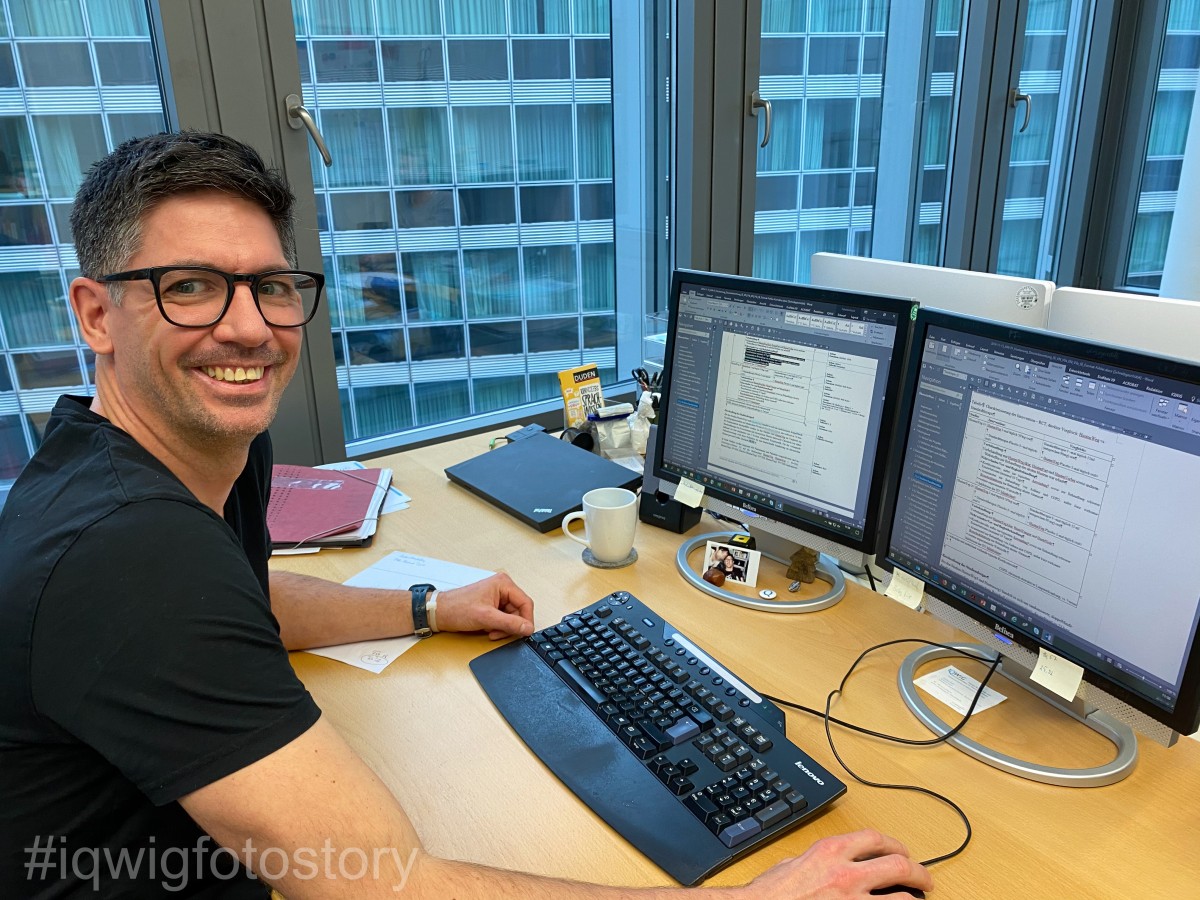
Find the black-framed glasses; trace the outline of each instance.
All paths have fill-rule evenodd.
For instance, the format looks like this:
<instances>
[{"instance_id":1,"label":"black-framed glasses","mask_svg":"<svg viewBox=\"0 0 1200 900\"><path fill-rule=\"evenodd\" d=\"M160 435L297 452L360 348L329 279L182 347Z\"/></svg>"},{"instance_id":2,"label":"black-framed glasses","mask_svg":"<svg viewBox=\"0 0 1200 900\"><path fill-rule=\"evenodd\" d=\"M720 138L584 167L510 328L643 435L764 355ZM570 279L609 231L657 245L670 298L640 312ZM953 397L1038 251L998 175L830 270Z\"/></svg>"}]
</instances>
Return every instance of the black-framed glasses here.
<instances>
[{"instance_id":1,"label":"black-framed glasses","mask_svg":"<svg viewBox=\"0 0 1200 900\"><path fill-rule=\"evenodd\" d=\"M238 282L247 283L260 313L267 324L278 327L300 327L310 321L315 313L324 283L324 276L319 273L291 270L277 270L254 274L229 273L213 268L197 266L158 266L101 276L96 281L105 282L148 280L152 283L160 313L172 325L191 328L209 327L220 321L228 309Z\"/></svg>"}]
</instances>

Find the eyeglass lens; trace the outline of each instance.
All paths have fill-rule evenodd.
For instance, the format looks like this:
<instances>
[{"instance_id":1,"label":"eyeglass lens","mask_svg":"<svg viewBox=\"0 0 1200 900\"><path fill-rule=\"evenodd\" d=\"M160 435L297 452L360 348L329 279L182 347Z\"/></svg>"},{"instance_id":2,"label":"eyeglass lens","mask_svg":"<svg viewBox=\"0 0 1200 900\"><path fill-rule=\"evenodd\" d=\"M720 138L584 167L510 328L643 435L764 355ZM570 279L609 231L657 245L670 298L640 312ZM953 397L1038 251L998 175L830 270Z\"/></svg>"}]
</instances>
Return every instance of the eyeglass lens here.
<instances>
[{"instance_id":1,"label":"eyeglass lens","mask_svg":"<svg viewBox=\"0 0 1200 900\"><path fill-rule=\"evenodd\" d=\"M178 325L193 326L213 324L220 317L233 288L220 274L202 270L179 268L164 270L158 280L158 291L164 313L169 321ZM318 299L319 284L312 276L299 272L279 272L259 279L256 286L259 307L266 322L278 326L295 326L305 323L312 314Z\"/></svg>"}]
</instances>

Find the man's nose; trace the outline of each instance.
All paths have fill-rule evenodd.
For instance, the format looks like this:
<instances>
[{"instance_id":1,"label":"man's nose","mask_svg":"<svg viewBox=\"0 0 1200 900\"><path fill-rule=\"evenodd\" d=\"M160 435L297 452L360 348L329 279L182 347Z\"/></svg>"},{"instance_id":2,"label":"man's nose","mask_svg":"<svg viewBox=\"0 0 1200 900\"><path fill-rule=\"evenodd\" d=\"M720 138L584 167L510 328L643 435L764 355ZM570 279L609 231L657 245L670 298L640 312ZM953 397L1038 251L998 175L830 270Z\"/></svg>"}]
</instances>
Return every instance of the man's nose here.
<instances>
[{"instance_id":1,"label":"man's nose","mask_svg":"<svg viewBox=\"0 0 1200 900\"><path fill-rule=\"evenodd\" d=\"M221 340L234 341L251 346L261 345L271 338L272 331L265 321L257 305L249 284L239 282L235 286L235 290L225 314L214 329L214 336Z\"/></svg>"}]
</instances>

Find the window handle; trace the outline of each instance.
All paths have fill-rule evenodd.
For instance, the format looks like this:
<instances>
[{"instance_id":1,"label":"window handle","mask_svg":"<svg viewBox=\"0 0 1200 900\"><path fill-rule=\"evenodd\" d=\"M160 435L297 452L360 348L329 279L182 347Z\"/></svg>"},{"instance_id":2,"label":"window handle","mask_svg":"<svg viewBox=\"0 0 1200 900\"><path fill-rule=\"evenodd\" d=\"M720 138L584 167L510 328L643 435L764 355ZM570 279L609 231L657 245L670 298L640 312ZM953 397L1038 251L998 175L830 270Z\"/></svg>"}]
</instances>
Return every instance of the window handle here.
<instances>
[{"instance_id":1,"label":"window handle","mask_svg":"<svg viewBox=\"0 0 1200 900\"><path fill-rule=\"evenodd\" d=\"M761 97L757 89L750 94L750 115L757 118L759 108L764 109L764 133L759 148L766 147L769 142L771 136L772 118L772 105L770 100Z\"/></svg>"},{"instance_id":2,"label":"window handle","mask_svg":"<svg viewBox=\"0 0 1200 900\"><path fill-rule=\"evenodd\" d=\"M285 99L285 104L288 116L288 123L291 128L298 130L303 127L307 129L321 156L326 167L332 167L332 158L316 123L309 111L304 107L300 96L296 94L289 94Z\"/></svg>"},{"instance_id":3,"label":"window handle","mask_svg":"<svg viewBox=\"0 0 1200 900\"><path fill-rule=\"evenodd\" d=\"M1022 133L1026 131L1030 121L1033 103L1033 99L1031 95L1022 93L1016 88L1011 88L1009 94L1009 107L1015 109L1019 102L1025 102L1024 120L1017 133Z\"/></svg>"}]
</instances>

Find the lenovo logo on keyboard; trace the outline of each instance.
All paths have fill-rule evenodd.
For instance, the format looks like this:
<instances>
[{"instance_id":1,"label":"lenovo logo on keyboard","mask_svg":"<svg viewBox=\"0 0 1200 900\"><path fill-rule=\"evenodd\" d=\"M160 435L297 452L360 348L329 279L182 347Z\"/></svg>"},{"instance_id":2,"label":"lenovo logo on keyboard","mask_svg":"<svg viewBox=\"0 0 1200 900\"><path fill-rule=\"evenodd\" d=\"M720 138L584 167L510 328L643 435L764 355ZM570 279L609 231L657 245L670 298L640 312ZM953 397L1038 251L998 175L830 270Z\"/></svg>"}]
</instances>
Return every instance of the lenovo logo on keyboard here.
<instances>
[{"instance_id":1,"label":"lenovo logo on keyboard","mask_svg":"<svg viewBox=\"0 0 1200 900\"><path fill-rule=\"evenodd\" d=\"M824 781L819 778L800 761L796 761L795 765L805 774L819 785L824 786Z\"/></svg>"}]
</instances>

